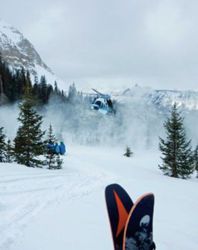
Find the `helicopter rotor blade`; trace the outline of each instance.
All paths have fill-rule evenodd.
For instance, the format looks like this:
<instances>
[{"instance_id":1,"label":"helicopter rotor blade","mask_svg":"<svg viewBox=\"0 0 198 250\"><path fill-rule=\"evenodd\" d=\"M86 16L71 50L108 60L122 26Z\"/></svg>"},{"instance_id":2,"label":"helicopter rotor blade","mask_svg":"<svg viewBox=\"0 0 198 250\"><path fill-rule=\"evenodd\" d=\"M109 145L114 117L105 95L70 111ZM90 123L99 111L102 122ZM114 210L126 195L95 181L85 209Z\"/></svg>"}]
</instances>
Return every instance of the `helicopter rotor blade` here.
<instances>
[{"instance_id":1,"label":"helicopter rotor blade","mask_svg":"<svg viewBox=\"0 0 198 250\"><path fill-rule=\"evenodd\" d=\"M110 99L110 95L106 94L104 94L100 92L95 89L92 88L93 91L95 92L101 97L105 99Z\"/></svg>"}]
</instances>

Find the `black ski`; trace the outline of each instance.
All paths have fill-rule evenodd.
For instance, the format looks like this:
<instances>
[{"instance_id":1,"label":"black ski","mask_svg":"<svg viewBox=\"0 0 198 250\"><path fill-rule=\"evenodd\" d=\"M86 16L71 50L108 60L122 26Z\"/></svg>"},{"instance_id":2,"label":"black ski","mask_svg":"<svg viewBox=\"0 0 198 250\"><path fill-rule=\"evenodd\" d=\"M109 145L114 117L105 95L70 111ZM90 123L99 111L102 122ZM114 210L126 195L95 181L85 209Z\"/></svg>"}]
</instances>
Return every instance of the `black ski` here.
<instances>
[{"instance_id":1,"label":"black ski","mask_svg":"<svg viewBox=\"0 0 198 250\"><path fill-rule=\"evenodd\" d=\"M154 195L151 193L141 196L133 206L129 214L126 224L123 237L123 249L121 250L151 250L155 249L155 245L153 241L153 223L154 201Z\"/></svg>"},{"instance_id":2,"label":"black ski","mask_svg":"<svg viewBox=\"0 0 198 250\"><path fill-rule=\"evenodd\" d=\"M114 247L115 250L122 250L124 230L129 213L133 205L133 203L131 199L127 193L120 185L116 184L112 184L108 186L107 186L105 191L105 195L107 207L110 223L112 234L113 239Z\"/></svg>"}]
</instances>

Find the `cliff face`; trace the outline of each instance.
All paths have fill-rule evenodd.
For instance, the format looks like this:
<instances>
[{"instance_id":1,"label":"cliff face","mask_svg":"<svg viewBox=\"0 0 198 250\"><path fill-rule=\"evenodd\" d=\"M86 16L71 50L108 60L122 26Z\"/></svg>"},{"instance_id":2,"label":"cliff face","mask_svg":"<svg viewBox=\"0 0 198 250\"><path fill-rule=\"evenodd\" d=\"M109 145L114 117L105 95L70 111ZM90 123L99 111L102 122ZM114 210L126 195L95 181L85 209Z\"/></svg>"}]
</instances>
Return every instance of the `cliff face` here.
<instances>
[{"instance_id":1,"label":"cliff face","mask_svg":"<svg viewBox=\"0 0 198 250\"><path fill-rule=\"evenodd\" d=\"M53 81L55 76L51 69L45 64L38 53L33 46L30 41L23 36L23 34L13 27L3 21L0 20L0 52L3 59L5 61L9 64L11 68L16 69L23 67L24 69L29 71L32 76L36 76L36 74L39 78L42 74L46 76L46 78L51 78L50 81Z\"/></svg>"}]
</instances>

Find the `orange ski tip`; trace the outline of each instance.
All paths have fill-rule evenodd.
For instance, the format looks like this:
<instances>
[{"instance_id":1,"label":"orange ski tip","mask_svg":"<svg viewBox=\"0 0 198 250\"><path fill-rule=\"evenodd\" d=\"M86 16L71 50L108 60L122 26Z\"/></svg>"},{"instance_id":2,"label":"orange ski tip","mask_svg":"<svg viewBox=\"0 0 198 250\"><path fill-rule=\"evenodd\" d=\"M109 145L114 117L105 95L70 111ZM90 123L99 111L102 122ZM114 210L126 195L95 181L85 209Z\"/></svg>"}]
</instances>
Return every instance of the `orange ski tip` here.
<instances>
[{"instance_id":1,"label":"orange ski tip","mask_svg":"<svg viewBox=\"0 0 198 250\"><path fill-rule=\"evenodd\" d=\"M124 228L129 214L128 213L121 200L115 190L113 191L116 202L117 207L118 211L118 224L117 228L116 237L118 237L118 236Z\"/></svg>"}]
</instances>

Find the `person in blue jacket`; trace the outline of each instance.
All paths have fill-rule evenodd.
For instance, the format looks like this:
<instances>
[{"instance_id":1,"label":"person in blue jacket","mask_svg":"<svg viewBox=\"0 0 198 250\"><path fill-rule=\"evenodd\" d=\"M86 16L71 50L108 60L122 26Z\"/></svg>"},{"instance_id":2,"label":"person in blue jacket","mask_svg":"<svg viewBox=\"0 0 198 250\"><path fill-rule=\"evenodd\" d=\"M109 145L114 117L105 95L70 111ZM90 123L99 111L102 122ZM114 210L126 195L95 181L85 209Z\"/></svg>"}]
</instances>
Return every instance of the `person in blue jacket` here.
<instances>
[{"instance_id":1,"label":"person in blue jacket","mask_svg":"<svg viewBox=\"0 0 198 250\"><path fill-rule=\"evenodd\" d=\"M63 155L66 153L66 149L65 145L61 140L59 147L59 152L62 156Z\"/></svg>"},{"instance_id":2,"label":"person in blue jacket","mask_svg":"<svg viewBox=\"0 0 198 250\"><path fill-rule=\"evenodd\" d=\"M60 148L58 144L59 143L55 143L54 148L55 154L60 154Z\"/></svg>"}]
</instances>

